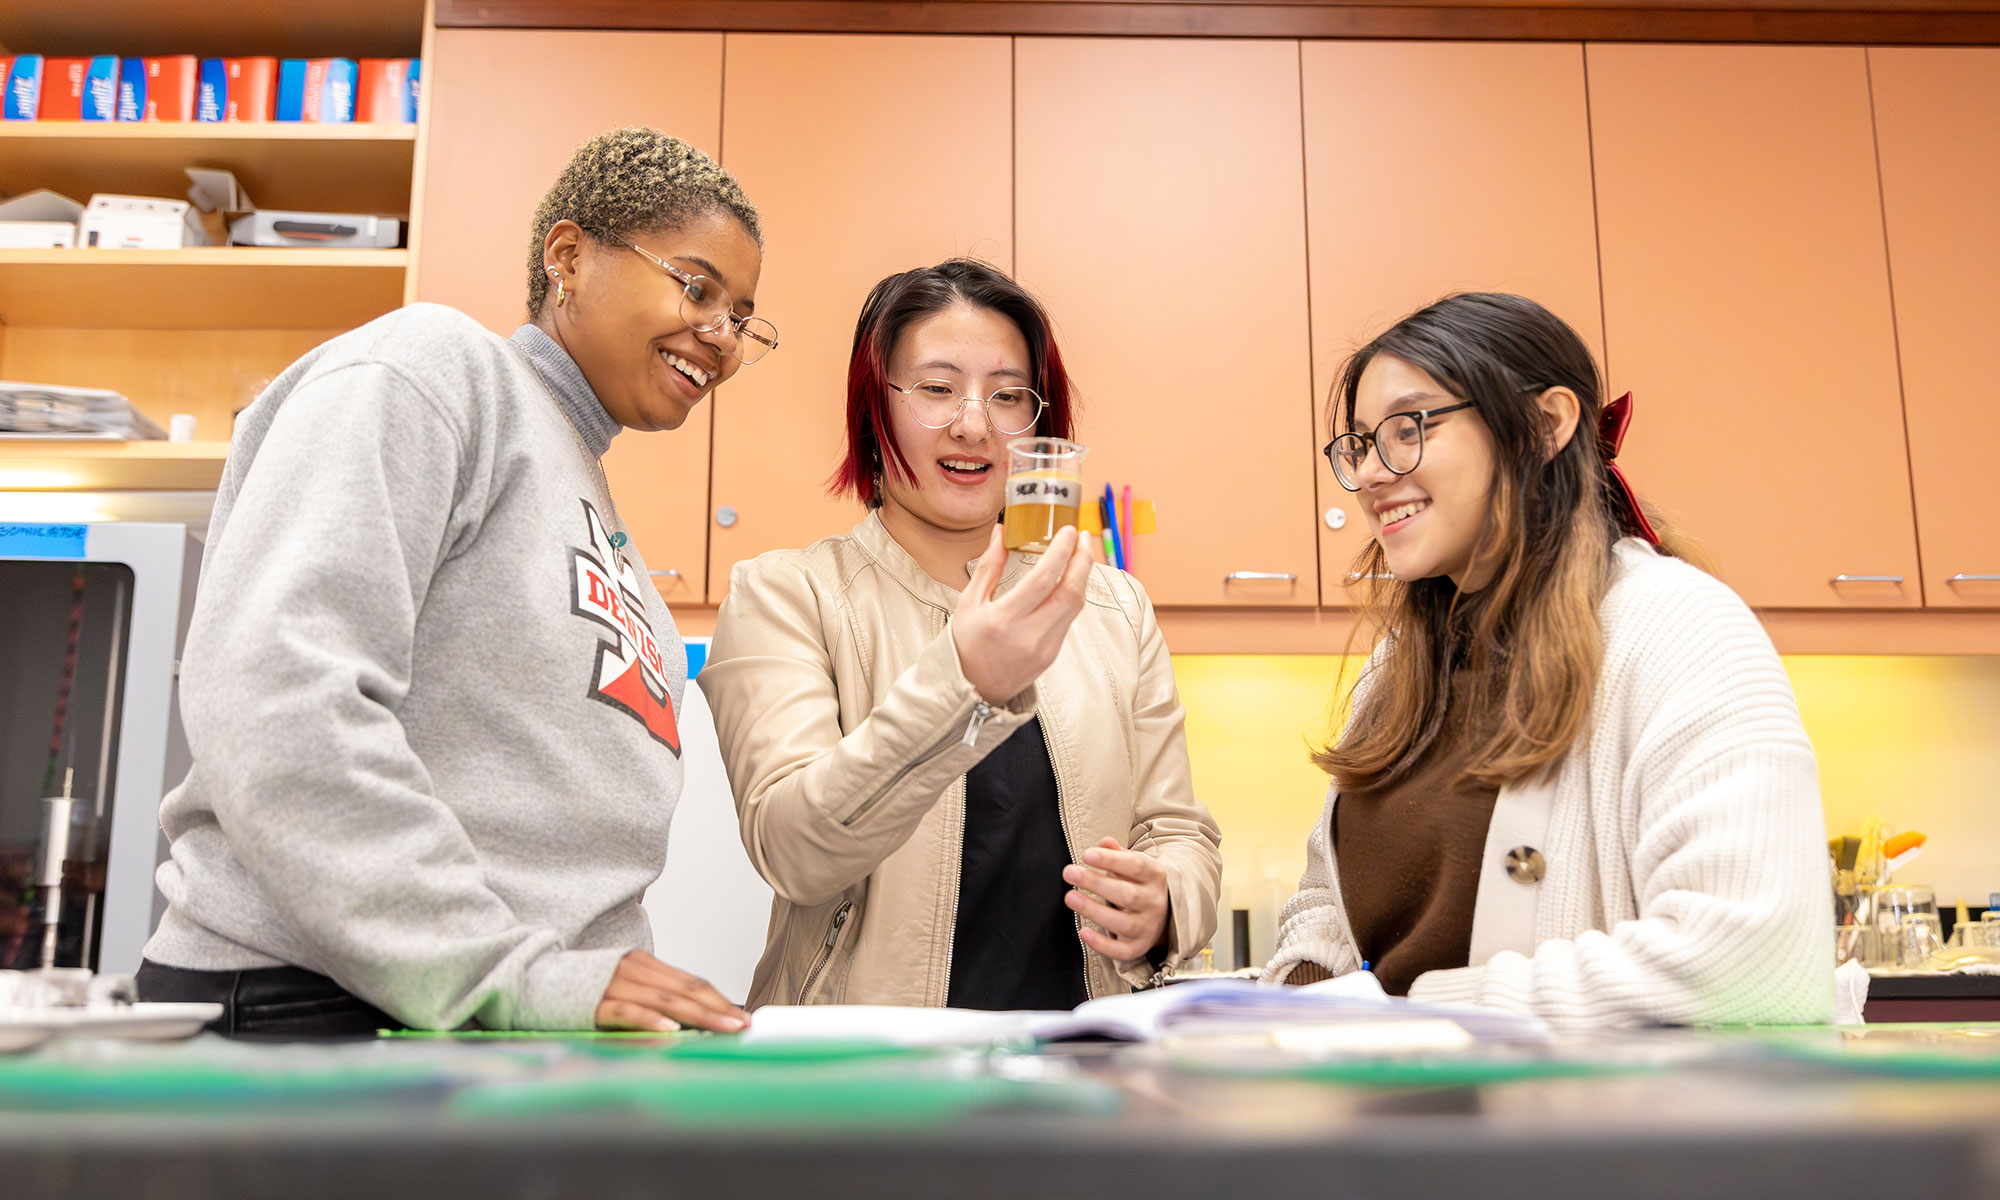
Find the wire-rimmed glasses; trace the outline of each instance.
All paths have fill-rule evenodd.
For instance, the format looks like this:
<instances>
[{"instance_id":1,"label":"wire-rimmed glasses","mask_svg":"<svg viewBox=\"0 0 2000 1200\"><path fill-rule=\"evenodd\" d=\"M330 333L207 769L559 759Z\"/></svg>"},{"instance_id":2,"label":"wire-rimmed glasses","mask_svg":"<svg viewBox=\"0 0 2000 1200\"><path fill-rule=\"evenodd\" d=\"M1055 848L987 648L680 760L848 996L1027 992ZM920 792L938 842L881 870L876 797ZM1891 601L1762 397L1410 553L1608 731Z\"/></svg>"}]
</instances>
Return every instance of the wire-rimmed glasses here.
<instances>
[{"instance_id":1,"label":"wire-rimmed glasses","mask_svg":"<svg viewBox=\"0 0 2000 1200\"><path fill-rule=\"evenodd\" d=\"M997 389L984 399L962 391L948 380L924 379L904 388L889 384L890 389L905 395L918 422L926 428L946 428L958 420L967 402L982 404L988 428L1003 435L1021 435L1032 429L1047 403L1034 389L1024 386L1014 386Z\"/></svg>"},{"instance_id":2,"label":"wire-rimmed glasses","mask_svg":"<svg viewBox=\"0 0 2000 1200\"><path fill-rule=\"evenodd\" d=\"M761 317L738 318L733 311L733 299L723 286L708 276L686 272L638 245L627 243L630 248L664 271L681 285L680 316L691 328L704 333L729 332L735 344L726 352L746 365L754 362L778 346L777 329Z\"/></svg>"},{"instance_id":3,"label":"wire-rimmed glasses","mask_svg":"<svg viewBox=\"0 0 2000 1200\"><path fill-rule=\"evenodd\" d=\"M1386 469L1399 476L1415 470L1422 460L1425 422L1433 417L1471 407L1474 403L1467 401L1442 407L1393 413L1383 418L1372 431L1364 433L1350 432L1337 436L1322 448L1339 484L1351 492L1360 490L1359 478L1372 445Z\"/></svg>"}]
</instances>

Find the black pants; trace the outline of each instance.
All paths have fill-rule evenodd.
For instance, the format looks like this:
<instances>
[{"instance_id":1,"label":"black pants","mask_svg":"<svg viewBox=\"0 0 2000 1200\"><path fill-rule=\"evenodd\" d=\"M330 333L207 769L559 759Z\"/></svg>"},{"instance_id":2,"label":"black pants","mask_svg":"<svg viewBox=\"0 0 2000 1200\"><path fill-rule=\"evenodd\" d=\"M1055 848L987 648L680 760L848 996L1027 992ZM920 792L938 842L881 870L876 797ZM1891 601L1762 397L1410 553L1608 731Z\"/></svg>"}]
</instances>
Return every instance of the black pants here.
<instances>
[{"instance_id":1,"label":"black pants","mask_svg":"<svg viewBox=\"0 0 2000 1200\"><path fill-rule=\"evenodd\" d=\"M357 1039L374 1037L378 1030L406 1028L402 1023L345 990L328 977L290 966L236 971L206 971L177 968L145 960L134 978L140 1001L148 1002L207 1002L224 1004L224 1013L207 1027L212 1031L234 1038L272 1040Z\"/></svg>"}]
</instances>

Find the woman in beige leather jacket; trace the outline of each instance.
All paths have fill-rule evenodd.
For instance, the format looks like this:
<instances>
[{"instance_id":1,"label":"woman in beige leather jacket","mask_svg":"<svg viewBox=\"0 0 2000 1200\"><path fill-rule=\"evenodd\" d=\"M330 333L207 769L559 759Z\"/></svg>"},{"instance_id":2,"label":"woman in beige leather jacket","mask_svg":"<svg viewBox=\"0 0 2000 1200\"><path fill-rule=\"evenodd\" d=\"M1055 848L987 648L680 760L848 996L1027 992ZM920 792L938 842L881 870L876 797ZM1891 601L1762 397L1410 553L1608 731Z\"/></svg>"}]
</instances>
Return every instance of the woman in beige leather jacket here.
<instances>
[{"instance_id":1,"label":"woman in beige leather jacket","mask_svg":"<svg viewBox=\"0 0 2000 1200\"><path fill-rule=\"evenodd\" d=\"M849 375L847 458L833 481L871 510L851 532L736 566L700 684L711 707L750 859L778 896L749 1004L862 1003L1053 1009L1139 985L1198 951L1213 934L1220 865L1216 824L1193 794L1170 658L1145 592L1131 576L1096 563L1071 529L1037 559L1002 551L998 526L1010 436L1070 434L1069 384L1042 308L1010 278L984 263L960 259L882 280L859 318Z\"/></svg>"}]
</instances>

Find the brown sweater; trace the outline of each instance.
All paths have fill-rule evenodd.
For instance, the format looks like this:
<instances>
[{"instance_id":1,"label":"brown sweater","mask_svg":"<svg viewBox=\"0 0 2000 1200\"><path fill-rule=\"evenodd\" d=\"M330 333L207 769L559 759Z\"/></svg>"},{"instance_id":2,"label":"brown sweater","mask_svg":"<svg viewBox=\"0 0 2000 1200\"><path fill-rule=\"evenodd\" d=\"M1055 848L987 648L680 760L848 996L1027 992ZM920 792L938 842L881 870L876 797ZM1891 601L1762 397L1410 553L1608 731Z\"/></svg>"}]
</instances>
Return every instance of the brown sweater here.
<instances>
[{"instance_id":1,"label":"brown sweater","mask_svg":"<svg viewBox=\"0 0 2000 1200\"><path fill-rule=\"evenodd\" d=\"M1470 681L1462 674L1455 684L1440 738L1411 774L1394 785L1374 790L1342 791L1334 807L1333 838L1342 898L1358 950L1389 994L1406 995L1415 978L1426 971L1468 966L1473 912L1484 847L1498 790L1459 780L1483 727L1471 720L1464 698Z\"/></svg>"}]
</instances>

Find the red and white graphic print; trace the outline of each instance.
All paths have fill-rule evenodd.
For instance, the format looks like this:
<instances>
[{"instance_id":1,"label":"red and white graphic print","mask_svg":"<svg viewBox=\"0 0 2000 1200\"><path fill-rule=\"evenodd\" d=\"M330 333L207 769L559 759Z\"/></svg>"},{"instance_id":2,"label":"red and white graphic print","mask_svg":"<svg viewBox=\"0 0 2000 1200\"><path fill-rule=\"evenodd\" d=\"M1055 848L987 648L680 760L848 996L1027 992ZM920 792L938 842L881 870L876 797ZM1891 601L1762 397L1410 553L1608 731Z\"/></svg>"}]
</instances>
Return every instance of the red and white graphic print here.
<instances>
[{"instance_id":1,"label":"red and white graphic print","mask_svg":"<svg viewBox=\"0 0 2000 1200\"><path fill-rule=\"evenodd\" d=\"M613 635L610 645L599 644L591 696L621 710L642 723L651 735L678 756L682 748L663 664L662 652L645 615L635 570L613 546L598 513L588 501L582 501L590 547L573 551L573 612L602 624Z\"/></svg>"}]
</instances>

